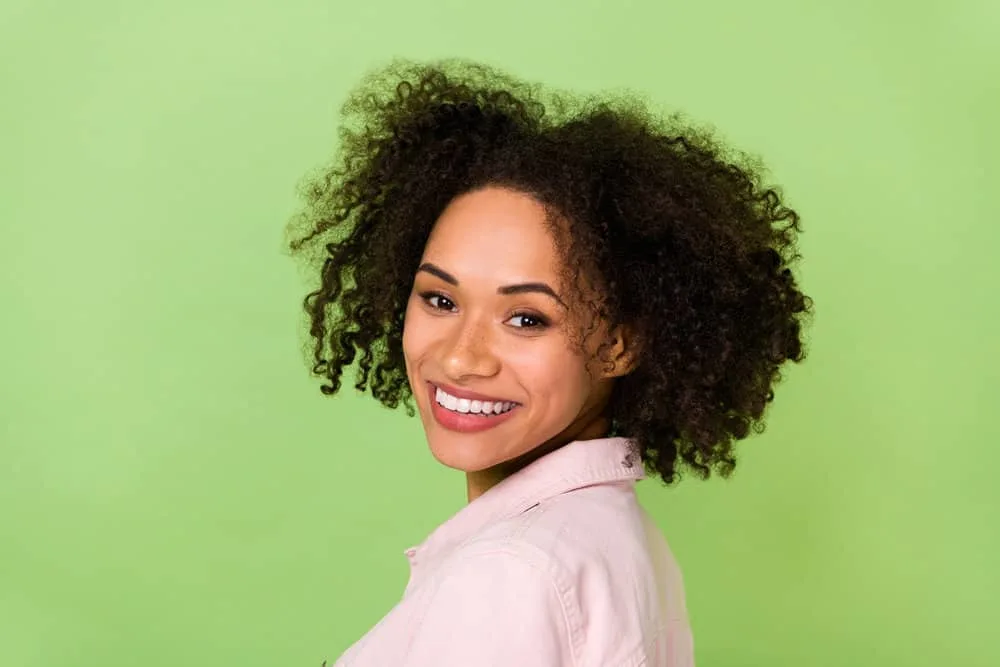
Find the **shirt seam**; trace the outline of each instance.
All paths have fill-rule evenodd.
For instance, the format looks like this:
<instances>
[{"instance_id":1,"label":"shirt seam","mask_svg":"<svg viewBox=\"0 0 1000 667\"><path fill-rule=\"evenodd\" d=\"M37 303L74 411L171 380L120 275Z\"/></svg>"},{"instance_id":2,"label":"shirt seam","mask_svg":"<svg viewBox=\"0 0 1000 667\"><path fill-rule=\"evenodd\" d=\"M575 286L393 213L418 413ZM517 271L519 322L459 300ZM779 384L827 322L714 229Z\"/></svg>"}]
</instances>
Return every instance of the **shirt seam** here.
<instances>
[{"instance_id":1,"label":"shirt seam","mask_svg":"<svg viewBox=\"0 0 1000 667\"><path fill-rule=\"evenodd\" d=\"M536 546L523 541L508 537L504 540L504 544L471 554L462 554L462 560L471 560L486 556L502 554L511 556L538 572L551 587L556 594L562 614L562 620L567 632L572 667L581 667L578 644L581 633L579 626L579 614L574 613L566 591L560 586L559 578L551 571L558 565ZM424 607L424 613L432 603L440 587L435 585L435 593L429 599ZM549 567L542 567L544 562ZM449 576L443 573L443 577Z\"/></svg>"}]
</instances>

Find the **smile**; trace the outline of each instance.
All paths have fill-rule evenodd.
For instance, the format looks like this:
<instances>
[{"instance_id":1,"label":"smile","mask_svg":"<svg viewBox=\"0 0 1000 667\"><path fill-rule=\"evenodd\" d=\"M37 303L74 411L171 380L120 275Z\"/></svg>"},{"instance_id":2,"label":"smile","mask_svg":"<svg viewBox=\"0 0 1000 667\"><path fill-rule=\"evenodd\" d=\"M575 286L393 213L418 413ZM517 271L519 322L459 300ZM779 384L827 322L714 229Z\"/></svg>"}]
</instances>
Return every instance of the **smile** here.
<instances>
[{"instance_id":1,"label":"smile","mask_svg":"<svg viewBox=\"0 0 1000 667\"><path fill-rule=\"evenodd\" d=\"M439 425L447 430L464 433L470 433L491 429L504 423L517 413L520 403L498 399L490 399L486 397L464 398L453 395L435 385L427 383L432 416Z\"/></svg>"},{"instance_id":2,"label":"smile","mask_svg":"<svg viewBox=\"0 0 1000 667\"><path fill-rule=\"evenodd\" d=\"M489 416L502 414L514 408L517 404L511 401L491 400L472 400L453 396L437 386L435 396L435 400L437 404L450 411L465 414L476 414L484 416Z\"/></svg>"}]
</instances>

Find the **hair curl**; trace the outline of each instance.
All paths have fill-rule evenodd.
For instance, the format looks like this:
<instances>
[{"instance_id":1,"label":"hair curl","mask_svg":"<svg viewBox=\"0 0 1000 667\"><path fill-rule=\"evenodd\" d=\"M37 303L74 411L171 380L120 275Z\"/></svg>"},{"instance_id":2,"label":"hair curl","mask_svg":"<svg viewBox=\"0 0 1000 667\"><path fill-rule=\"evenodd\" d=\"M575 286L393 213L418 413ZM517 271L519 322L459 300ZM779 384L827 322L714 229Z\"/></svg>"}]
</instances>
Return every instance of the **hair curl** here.
<instances>
[{"instance_id":1,"label":"hair curl","mask_svg":"<svg viewBox=\"0 0 1000 667\"><path fill-rule=\"evenodd\" d=\"M639 367L616 383L610 403L611 435L624 435L635 441L647 471L670 485L685 466L704 479L714 471L727 477L736 465L732 443L764 428L763 416L784 362L803 360L802 325L812 306L798 288L790 266L797 258L798 214L783 204L778 190L762 185L762 169L755 161L722 146L710 132L682 122L680 115L654 116L640 100L623 94L584 98L553 92L543 97L540 89L485 66L459 61L418 64L400 61L367 76L345 103L338 160L306 181L304 210L288 224L290 249L320 270L320 285L303 300L309 318L314 374L327 380L320 388L327 395L339 392L343 370L357 362L355 386L393 409L403 402L412 417L414 411L403 359L402 330L409 291L427 239L439 214L455 196L489 185L507 186L532 195L569 226L559 243L567 278L585 278L602 289L593 311L612 325L631 324L643 340Z\"/></svg>"}]
</instances>

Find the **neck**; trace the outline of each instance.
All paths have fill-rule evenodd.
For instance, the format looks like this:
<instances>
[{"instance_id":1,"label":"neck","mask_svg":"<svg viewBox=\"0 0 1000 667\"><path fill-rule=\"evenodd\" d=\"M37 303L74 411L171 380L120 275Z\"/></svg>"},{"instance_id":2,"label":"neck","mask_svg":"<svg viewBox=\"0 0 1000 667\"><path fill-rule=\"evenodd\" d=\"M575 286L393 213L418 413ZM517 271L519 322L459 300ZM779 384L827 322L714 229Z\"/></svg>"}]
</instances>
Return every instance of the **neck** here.
<instances>
[{"instance_id":1,"label":"neck","mask_svg":"<svg viewBox=\"0 0 1000 667\"><path fill-rule=\"evenodd\" d=\"M466 472L467 501L470 503L507 477L520 470L532 462L574 441L600 438L606 436L610 428L610 420L604 414L576 428L568 429L556 437L532 449L518 457L484 470Z\"/></svg>"}]
</instances>

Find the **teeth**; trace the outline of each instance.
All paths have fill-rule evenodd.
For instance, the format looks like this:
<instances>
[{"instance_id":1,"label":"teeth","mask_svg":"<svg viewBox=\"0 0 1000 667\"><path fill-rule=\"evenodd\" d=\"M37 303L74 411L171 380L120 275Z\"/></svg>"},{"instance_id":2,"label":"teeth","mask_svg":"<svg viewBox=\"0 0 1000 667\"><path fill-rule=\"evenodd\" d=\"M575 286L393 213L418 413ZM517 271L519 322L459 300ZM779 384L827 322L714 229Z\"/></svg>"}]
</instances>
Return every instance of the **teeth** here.
<instances>
[{"instance_id":1,"label":"teeth","mask_svg":"<svg viewBox=\"0 0 1000 667\"><path fill-rule=\"evenodd\" d=\"M436 388L436 401L445 408L460 413L469 413L487 415L497 415L511 410L517 403L506 401L487 401L462 399L449 395L440 388Z\"/></svg>"}]
</instances>

